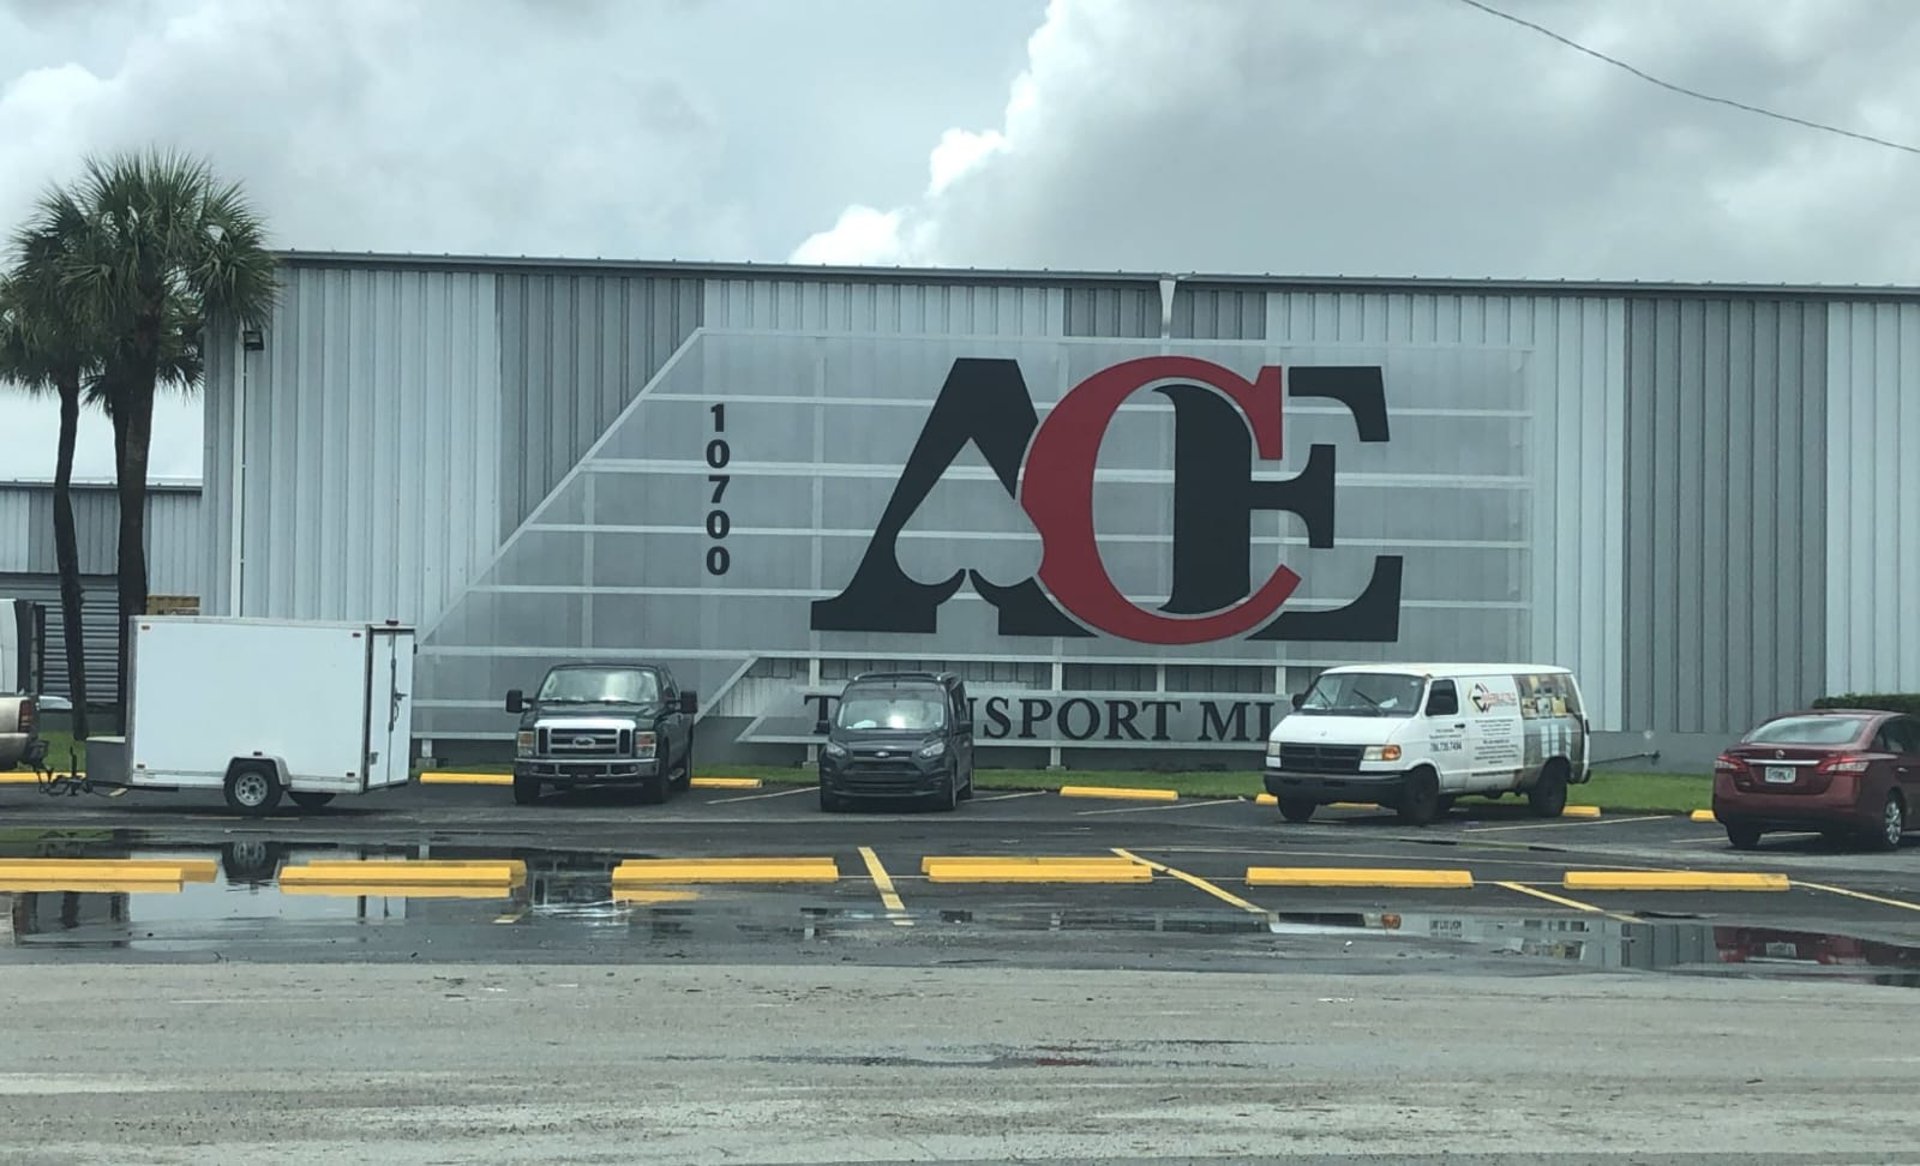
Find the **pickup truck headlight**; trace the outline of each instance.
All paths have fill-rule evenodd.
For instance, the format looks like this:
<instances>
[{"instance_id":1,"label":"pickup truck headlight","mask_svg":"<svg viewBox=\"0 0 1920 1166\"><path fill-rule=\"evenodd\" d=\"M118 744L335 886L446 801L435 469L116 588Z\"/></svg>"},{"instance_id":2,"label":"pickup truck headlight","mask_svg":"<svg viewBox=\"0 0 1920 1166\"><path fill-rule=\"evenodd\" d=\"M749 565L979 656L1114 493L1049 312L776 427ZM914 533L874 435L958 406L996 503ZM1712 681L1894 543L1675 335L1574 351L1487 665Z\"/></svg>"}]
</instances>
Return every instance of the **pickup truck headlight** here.
<instances>
[{"instance_id":1,"label":"pickup truck headlight","mask_svg":"<svg viewBox=\"0 0 1920 1166\"><path fill-rule=\"evenodd\" d=\"M1371 762L1392 762L1400 760L1402 756L1402 750L1400 746L1392 744L1388 745L1367 747L1363 755L1365 760Z\"/></svg>"},{"instance_id":2,"label":"pickup truck headlight","mask_svg":"<svg viewBox=\"0 0 1920 1166\"><path fill-rule=\"evenodd\" d=\"M535 751L536 734L534 730L519 730L516 736L516 756L523 758L533 756Z\"/></svg>"},{"instance_id":3,"label":"pickup truck headlight","mask_svg":"<svg viewBox=\"0 0 1920 1166\"><path fill-rule=\"evenodd\" d=\"M946 750L946 746L944 740L936 740L925 745L917 751L917 756L923 759L933 759L942 756Z\"/></svg>"},{"instance_id":4,"label":"pickup truck headlight","mask_svg":"<svg viewBox=\"0 0 1920 1166\"><path fill-rule=\"evenodd\" d=\"M634 735L633 744L634 756L639 759L651 759L656 756L657 744L656 734L652 732L639 732Z\"/></svg>"}]
</instances>

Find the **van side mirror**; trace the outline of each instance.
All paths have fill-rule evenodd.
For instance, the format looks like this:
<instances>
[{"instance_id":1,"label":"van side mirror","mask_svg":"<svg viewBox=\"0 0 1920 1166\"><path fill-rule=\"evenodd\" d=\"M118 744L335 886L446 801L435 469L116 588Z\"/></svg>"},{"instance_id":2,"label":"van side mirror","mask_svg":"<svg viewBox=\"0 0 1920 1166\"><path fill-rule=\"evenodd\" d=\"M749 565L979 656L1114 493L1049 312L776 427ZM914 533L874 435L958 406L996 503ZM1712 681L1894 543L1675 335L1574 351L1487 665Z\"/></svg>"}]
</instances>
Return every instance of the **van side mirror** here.
<instances>
[{"instance_id":1,"label":"van side mirror","mask_svg":"<svg viewBox=\"0 0 1920 1166\"><path fill-rule=\"evenodd\" d=\"M1301 709L1304 705L1305 693L1296 693L1291 695L1291 707L1296 711Z\"/></svg>"},{"instance_id":2,"label":"van side mirror","mask_svg":"<svg viewBox=\"0 0 1920 1166\"><path fill-rule=\"evenodd\" d=\"M685 690L680 694L679 711L684 714L691 716L696 714L698 710L697 693L691 690Z\"/></svg>"},{"instance_id":3,"label":"van side mirror","mask_svg":"<svg viewBox=\"0 0 1920 1166\"><path fill-rule=\"evenodd\" d=\"M525 706L524 696L522 690L514 689L508 691L505 698L505 708L508 713L517 714L521 713Z\"/></svg>"}]
</instances>

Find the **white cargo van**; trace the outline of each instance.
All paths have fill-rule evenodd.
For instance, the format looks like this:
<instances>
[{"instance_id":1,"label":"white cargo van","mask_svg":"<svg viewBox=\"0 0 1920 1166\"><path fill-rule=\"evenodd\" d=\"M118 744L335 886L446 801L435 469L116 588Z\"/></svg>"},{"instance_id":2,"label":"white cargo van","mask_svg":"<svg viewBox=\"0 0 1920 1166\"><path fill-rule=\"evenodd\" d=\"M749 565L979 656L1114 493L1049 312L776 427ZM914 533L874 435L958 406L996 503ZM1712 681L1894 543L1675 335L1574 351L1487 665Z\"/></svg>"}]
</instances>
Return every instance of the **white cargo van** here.
<instances>
[{"instance_id":1,"label":"white cargo van","mask_svg":"<svg viewBox=\"0 0 1920 1166\"><path fill-rule=\"evenodd\" d=\"M1525 792L1536 815L1557 818L1565 808L1568 785L1588 781L1590 729L1575 676L1565 668L1526 664L1377 664L1325 670L1272 730L1267 747L1264 784L1287 821L1307 822L1317 806L1335 802L1364 802L1395 808L1405 822L1424 824L1447 811L1459 796Z\"/></svg>"}]
</instances>

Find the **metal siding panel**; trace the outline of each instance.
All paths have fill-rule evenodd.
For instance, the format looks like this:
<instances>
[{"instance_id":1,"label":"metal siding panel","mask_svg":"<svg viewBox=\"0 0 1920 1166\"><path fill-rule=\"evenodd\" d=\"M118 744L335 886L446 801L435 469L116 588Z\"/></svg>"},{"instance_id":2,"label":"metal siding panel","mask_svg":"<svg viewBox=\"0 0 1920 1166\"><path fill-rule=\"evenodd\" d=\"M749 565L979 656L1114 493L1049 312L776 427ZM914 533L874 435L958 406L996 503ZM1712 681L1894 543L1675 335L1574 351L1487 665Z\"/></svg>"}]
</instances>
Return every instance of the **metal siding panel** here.
<instances>
[{"instance_id":1,"label":"metal siding panel","mask_svg":"<svg viewBox=\"0 0 1920 1166\"><path fill-rule=\"evenodd\" d=\"M418 621L435 614L496 539L499 411L498 308L493 276L460 272L326 271L294 267L269 337L259 384L249 387L244 614L303 618L398 618Z\"/></svg>"},{"instance_id":2,"label":"metal siding panel","mask_svg":"<svg viewBox=\"0 0 1920 1166\"><path fill-rule=\"evenodd\" d=\"M1161 335L1159 288L1119 287L1069 288L1066 299L1065 336L1151 338Z\"/></svg>"},{"instance_id":3,"label":"metal siding panel","mask_svg":"<svg viewBox=\"0 0 1920 1166\"><path fill-rule=\"evenodd\" d=\"M1672 729L1685 733L1701 732L1702 718L1700 679L1692 665L1700 658L1704 612L1700 584L1704 564L1705 460L1705 305L1697 301L1681 301L1675 305L1677 314L1676 391L1678 398L1676 469L1669 498L1674 519L1675 605L1671 630L1673 648L1669 695L1675 710Z\"/></svg>"},{"instance_id":4,"label":"metal siding panel","mask_svg":"<svg viewBox=\"0 0 1920 1166\"><path fill-rule=\"evenodd\" d=\"M29 568L31 529L31 500L28 491L22 487L0 487L0 572L13 573L25 573Z\"/></svg>"},{"instance_id":5,"label":"metal siding panel","mask_svg":"<svg viewBox=\"0 0 1920 1166\"><path fill-rule=\"evenodd\" d=\"M1724 455L1715 479L1725 484L1724 544L1710 562L1721 575L1719 593L1728 599L1719 606L1708 630L1707 664L1718 658L1727 660L1727 666L1707 669L1708 678L1719 688L1715 723L1728 727L1748 722L1755 702L1754 679L1775 669L1771 644L1761 644L1751 634L1752 613L1758 606L1753 568L1755 547L1767 522L1762 523L1749 482L1756 453L1764 436L1755 422L1759 412L1754 350L1757 321L1765 304L1738 302L1728 305L1723 395L1719 416L1725 416Z\"/></svg>"},{"instance_id":6,"label":"metal siding panel","mask_svg":"<svg viewBox=\"0 0 1920 1166\"><path fill-rule=\"evenodd\" d=\"M542 501L699 323L703 299L696 281L639 279L607 276L508 275L500 286L503 390L501 424L521 438L502 447L500 537L510 534Z\"/></svg>"},{"instance_id":7,"label":"metal siding panel","mask_svg":"<svg viewBox=\"0 0 1920 1166\"><path fill-rule=\"evenodd\" d=\"M1796 677L1805 696L1813 696L1825 671L1826 644L1823 613L1829 600L1824 577L1827 549L1827 468L1830 446L1817 436L1823 434L1829 385L1825 375L1828 338L1821 314L1806 304L1796 304L1794 333L1801 339L1799 408L1791 434L1791 447L1800 451L1801 477L1804 492L1797 558L1801 591L1800 604L1794 608L1799 659ZM1920 668L1908 672L1904 679L1920 682ZM1898 593L1886 595L1888 604L1898 604ZM1909 527L1902 534L1910 538L1920 533ZM1888 385L1888 391L1898 393L1899 385Z\"/></svg>"},{"instance_id":8,"label":"metal siding panel","mask_svg":"<svg viewBox=\"0 0 1920 1166\"><path fill-rule=\"evenodd\" d=\"M1652 730L1655 704L1653 689L1655 581L1654 558L1655 409L1657 333L1656 304L1645 300L1630 303L1627 336L1627 489L1624 496L1626 549L1625 562L1626 643L1624 652L1627 668L1625 730Z\"/></svg>"},{"instance_id":9,"label":"metal siding panel","mask_svg":"<svg viewBox=\"0 0 1920 1166\"><path fill-rule=\"evenodd\" d=\"M1732 326L1730 305L1720 300L1703 305L1702 360L1702 440L1698 479L1700 491L1700 570L1693 575L1699 609L1696 674L1699 704L1694 732L1709 731L1729 723L1727 673L1746 665L1729 659L1726 626L1732 613L1750 600L1728 588L1727 562L1732 540L1746 541L1745 526L1730 527L1735 505L1728 488L1730 405L1729 367Z\"/></svg>"},{"instance_id":10,"label":"metal siding panel","mask_svg":"<svg viewBox=\"0 0 1920 1166\"><path fill-rule=\"evenodd\" d=\"M57 550L54 530L52 489L33 489L26 495L29 514L26 544L26 571L36 573L57 573Z\"/></svg>"}]
</instances>

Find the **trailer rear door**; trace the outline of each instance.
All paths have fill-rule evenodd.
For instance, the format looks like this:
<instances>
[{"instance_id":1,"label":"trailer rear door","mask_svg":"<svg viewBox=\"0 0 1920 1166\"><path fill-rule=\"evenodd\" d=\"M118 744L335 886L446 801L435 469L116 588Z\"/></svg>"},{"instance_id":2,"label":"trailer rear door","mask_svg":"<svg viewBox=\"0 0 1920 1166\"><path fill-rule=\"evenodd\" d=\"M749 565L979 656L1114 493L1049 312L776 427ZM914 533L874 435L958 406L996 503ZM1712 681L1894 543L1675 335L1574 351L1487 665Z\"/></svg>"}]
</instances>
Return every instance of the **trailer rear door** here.
<instances>
[{"instance_id":1,"label":"trailer rear door","mask_svg":"<svg viewBox=\"0 0 1920 1166\"><path fill-rule=\"evenodd\" d=\"M368 759L365 767L368 788L404 785L410 780L411 723L415 632L410 628L374 625L370 630L370 646L367 721Z\"/></svg>"}]
</instances>

